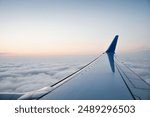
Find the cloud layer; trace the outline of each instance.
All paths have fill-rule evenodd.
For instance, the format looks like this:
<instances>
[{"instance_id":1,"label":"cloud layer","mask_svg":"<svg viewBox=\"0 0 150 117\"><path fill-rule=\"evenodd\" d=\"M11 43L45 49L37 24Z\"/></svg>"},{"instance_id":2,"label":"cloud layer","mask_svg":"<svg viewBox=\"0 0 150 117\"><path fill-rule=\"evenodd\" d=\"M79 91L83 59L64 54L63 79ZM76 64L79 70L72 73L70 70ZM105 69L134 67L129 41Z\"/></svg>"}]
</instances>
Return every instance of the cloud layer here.
<instances>
[{"instance_id":1,"label":"cloud layer","mask_svg":"<svg viewBox=\"0 0 150 117\"><path fill-rule=\"evenodd\" d=\"M19 93L31 91L36 90L42 88L46 86L50 86L51 85L68 75L74 72L80 68L88 62L92 60L90 57L63 57L61 58L55 57L38 58L34 57L36 58L28 57L30 58L16 57L4 57L4 56L0 58L0 92L8 92Z\"/></svg>"},{"instance_id":2,"label":"cloud layer","mask_svg":"<svg viewBox=\"0 0 150 117\"><path fill-rule=\"evenodd\" d=\"M31 91L36 90L42 88L46 86L49 86L53 84L68 75L74 72L80 68L87 63L94 59L96 57L91 56L87 56L65 57L47 57L43 58L33 57L11 57L1 56L0 59L0 92L4 92L19 93ZM146 53L143 55L139 54L125 55L121 57L125 59L123 60L125 63L127 65L138 74L147 82L150 84L150 57L147 56L150 55Z\"/></svg>"}]
</instances>

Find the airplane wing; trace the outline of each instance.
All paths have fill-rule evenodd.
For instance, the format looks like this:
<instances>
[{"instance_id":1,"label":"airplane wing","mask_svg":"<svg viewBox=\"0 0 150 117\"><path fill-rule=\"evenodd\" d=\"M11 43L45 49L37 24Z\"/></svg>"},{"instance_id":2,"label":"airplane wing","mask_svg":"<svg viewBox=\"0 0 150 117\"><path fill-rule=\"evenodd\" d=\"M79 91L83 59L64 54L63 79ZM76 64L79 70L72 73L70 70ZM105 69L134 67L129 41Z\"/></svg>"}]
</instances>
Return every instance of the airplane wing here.
<instances>
[{"instance_id":1,"label":"airplane wing","mask_svg":"<svg viewBox=\"0 0 150 117\"><path fill-rule=\"evenodd\" d=\"M39 90L30 92L20 96L19 99L17 96L17 99L23 100L28 99L28 100L32 99L49 100L104 100L121 100L121 99L125 100L146 99L150 99L150 85L145 81L137 74L127 66L119 60L118 56L115 53L115 51L118 39L118 35L117 34L107 50L92 61L84 66L82 68L75 72L64 78L52 85L47 87L45 87Z\"/></svg>"}]
</instances>

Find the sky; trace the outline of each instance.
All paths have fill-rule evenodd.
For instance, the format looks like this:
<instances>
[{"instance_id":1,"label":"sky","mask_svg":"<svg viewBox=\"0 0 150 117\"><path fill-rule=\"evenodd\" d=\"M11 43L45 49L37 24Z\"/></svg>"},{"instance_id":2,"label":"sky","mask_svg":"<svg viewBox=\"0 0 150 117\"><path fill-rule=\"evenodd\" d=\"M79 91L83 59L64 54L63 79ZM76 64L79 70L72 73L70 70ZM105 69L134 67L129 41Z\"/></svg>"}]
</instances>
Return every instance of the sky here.
<instances>
[{"instance_id":1,"label":"sky","mask_svg":"<svg viewBox=\"0 0 150 117\"><path fill-rule=\"evenodd\" d=\"M119 38L118 44L116 52L128 52L135 51L146 50L150 49L149 43L150 43L150 0L0 0L0 52L1 54L28 55L65 55L88 54L96 54L101 51L105 51L115 35L118 34Z\"/></svg>"}]
</instances>

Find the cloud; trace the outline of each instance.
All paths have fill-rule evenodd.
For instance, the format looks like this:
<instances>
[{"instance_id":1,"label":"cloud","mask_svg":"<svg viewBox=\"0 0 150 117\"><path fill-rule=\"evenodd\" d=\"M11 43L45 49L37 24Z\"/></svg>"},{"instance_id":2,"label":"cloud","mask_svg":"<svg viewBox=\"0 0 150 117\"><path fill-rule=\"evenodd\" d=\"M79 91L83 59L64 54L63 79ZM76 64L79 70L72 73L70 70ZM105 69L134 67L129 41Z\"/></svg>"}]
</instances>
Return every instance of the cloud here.
<instances>
[{"instance_id":1,"label":"cloud","mask_svg":"<svg viewBox=\"0 0 150 117\"><path fill-rule=\"evenodd\" d=\"M42 59L33 58L35 59L17 58L6 58L4 59L0 58L0 92L4 92L19 93L31 91L36 90L42 88L46 86L50 86L58 81L63 78L79 69L84 65L95 58L96 57L86 57L84 58L80 57L75 58L52 59L50 58L46 59L40 58ZM147 82L150 84L150 62L149 64L150 58L149 58L144 57L144 59L134 56L130 56L130 60L129 57L125 58L125 64L126 64L133 70L138 74Z\"/></svg>"},{"instance_id":2,"label":"cloud","mask_svg":"<svg viewBox=\"0 0 150 117\"><path fill-rule=\"evenodd\" d=\"M0 92L5 92L18 93L27 92L35 90L42 88L46 86L50 86L58 81L63 78L81 68L85 63L89 62L89 59L86 60L88 61L79 61L81 62L73 61L69 62L66 60L58 59L60 60L54 61L48 61L44 59L37 60L35 59L27 59L27 60L15 58L11 58L4 60L0 60Z\"/></svg>"}]
</instances>

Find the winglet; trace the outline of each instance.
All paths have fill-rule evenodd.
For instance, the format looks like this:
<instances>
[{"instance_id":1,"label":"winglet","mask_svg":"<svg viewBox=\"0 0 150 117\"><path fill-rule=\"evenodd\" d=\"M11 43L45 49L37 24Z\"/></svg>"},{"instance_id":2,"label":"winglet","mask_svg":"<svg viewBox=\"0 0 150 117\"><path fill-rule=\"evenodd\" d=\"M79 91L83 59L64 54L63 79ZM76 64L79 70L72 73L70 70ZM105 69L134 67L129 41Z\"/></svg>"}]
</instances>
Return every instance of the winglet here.
<instances>
[{"instance_id":1,"label":"winglet","mask_svg":"<svg viewBox=\"0 0 150 117\"><path fill-rule=\"evenodd\" d=\"M109 47L106 51L106 53L115 53L115 49L117 44L117 41L119 36L117 35L116 35Z\"/></svg>"}]
</instances>

